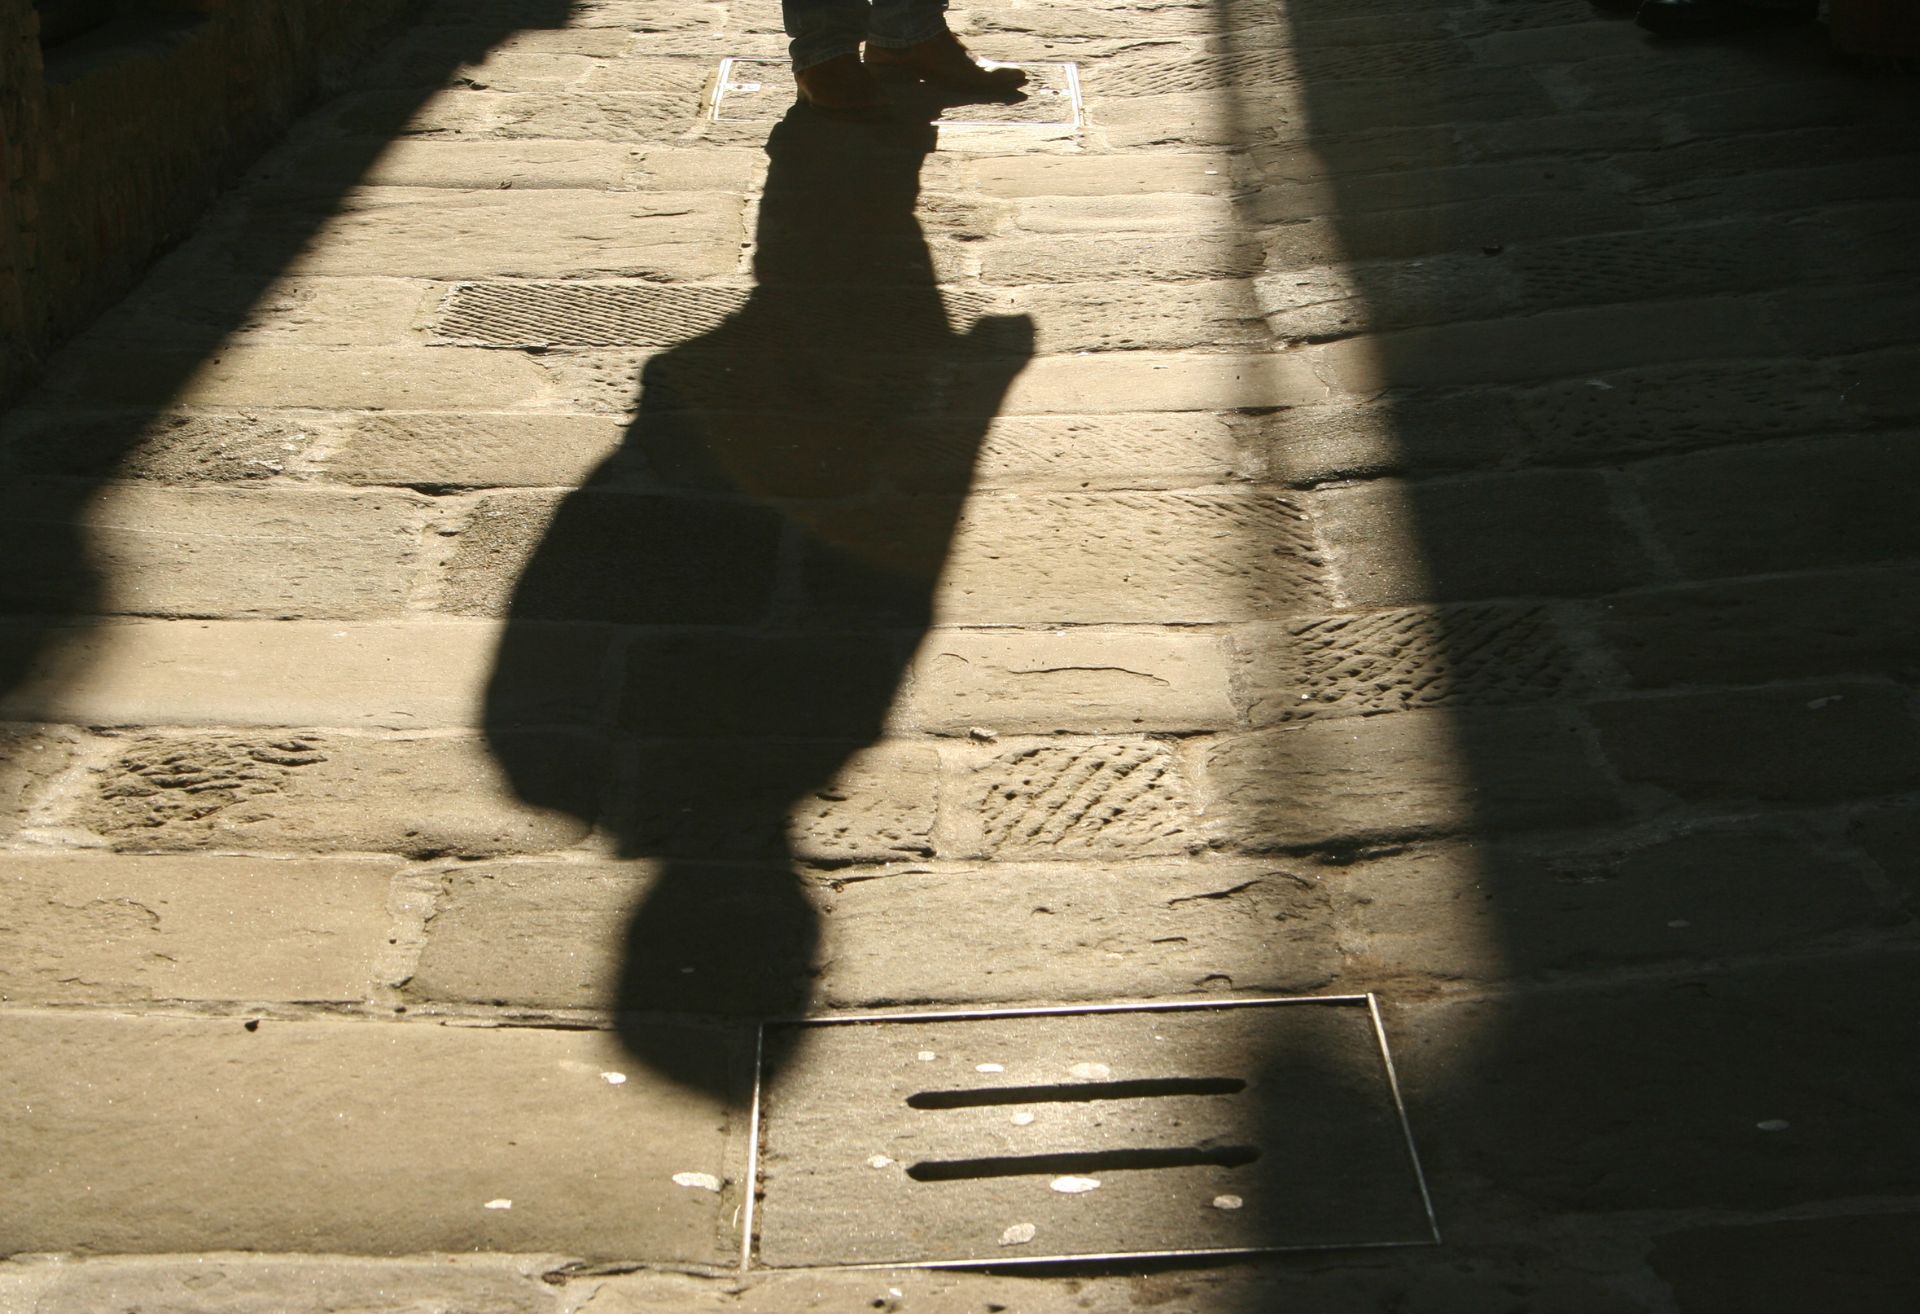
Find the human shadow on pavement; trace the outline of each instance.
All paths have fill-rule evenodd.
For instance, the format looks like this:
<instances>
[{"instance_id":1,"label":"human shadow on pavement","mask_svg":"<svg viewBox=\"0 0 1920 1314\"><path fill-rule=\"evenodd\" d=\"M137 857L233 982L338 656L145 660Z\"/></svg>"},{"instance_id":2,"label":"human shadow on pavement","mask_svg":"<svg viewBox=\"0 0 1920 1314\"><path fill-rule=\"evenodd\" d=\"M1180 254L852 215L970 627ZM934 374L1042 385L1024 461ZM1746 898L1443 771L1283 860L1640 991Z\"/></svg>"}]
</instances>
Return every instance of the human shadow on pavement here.
<instances>
[{"instance_id":1,"label":"human shadow on pavement","mask_svg":"<svg viewBox=\"0 0 1920 1314\"><path fill-rule=\"evenodd\" d=\"M748 1019L799 1014L809 1003L820 927L799 866L920 856L928 838L885 823L888 768L854 760L880 737L907 663L932 616L935 592L977 453L1008 386L1032 354L1032 325L1023 317L986 317L956 329L916 213L922 163L936 144L933 94L913 84L899 89L891 122L837 122L797 106L770 133L749 296L725 321L649 360L641 374L638 413L621 448L560 503L517 583L486 701L488 742L518 793L530 802L604 820L620 855L659 863L625 929L613 1007L629 1050L657 1071L693 1087L717 1080L648 1020L661 1014ZM613 747L586 736L522 731L555 674L543 660L553 621L621 626L630 644Z\"/></svg>"}]
</instances>

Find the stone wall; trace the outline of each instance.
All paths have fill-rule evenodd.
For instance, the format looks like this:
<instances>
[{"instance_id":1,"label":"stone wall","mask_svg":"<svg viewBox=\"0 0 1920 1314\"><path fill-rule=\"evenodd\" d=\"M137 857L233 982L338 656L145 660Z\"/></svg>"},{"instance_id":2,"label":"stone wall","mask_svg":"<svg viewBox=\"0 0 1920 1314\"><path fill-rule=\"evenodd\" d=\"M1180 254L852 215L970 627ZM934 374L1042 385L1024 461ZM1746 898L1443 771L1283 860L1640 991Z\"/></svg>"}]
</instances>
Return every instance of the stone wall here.
<instances>
[{"instance_id":1,"label":"stone wall","mask_svg":"<svg viewBox=\"0 0 1920 1314\"><path fill-rule=\"evenodd\" d=\"M125 292L154 255L179 238L225 182L281 133L294 115L415 4L415 0L167 0L127 4L124 16L86 35L43 52L35 0L0 0L0 273L0 403L32 380L47 352Z\"/></svg>"}]
</instances>

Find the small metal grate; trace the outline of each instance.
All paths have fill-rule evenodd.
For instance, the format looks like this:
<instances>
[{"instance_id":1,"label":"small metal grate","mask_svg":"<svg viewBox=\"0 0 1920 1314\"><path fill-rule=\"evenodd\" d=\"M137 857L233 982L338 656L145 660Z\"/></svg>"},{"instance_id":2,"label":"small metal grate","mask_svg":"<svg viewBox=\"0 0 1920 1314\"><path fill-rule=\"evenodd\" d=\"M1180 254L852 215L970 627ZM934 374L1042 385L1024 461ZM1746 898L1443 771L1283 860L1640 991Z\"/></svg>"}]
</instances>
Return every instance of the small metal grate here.
<instances>
[{"instance_id":1,"label":"small metal grate","mask_svg":"<svg viewBox=\"0 0 1920 1314\"><path fill-rule=\"evenodd\" d=\"M1006 309L989 294L961 289L940 289L937 296L947 323L928 323L923 304L936 293L930 288L807 288L804 295L765 291L754 315L727 322L747 308L751 294L746 288L601 281L463 282L447 294L436 323L436 342L452 345L499 347L671 347L729 326L728 346L776 349L818 332L819 323L855 316L903 325L894 344L903 351L922 346L950 348L949 334L967 332L979 317Z\"/></svg>"},{"instance_id":2,"label":"small metal grate","mask_svg":"<svg viewBox=\"0 0 1920 1314\"><path fill-rule=\"evenodd\" d=\"M1017 65L1030 76L1023 99L1009 103L983 102L941 103L936 92L912 80L882 79L883 91L904 109L922 114L942 128L991 127L1072 130L1081 124L1082 105L1078 66L1071 63L1021 61ZM717 77L710 115L716 123L769 124L779 121L795 102L794 80L785 61L731 57L723 59ZM1013 66L982 60L990 67Z\"/></svg>"},{"instance_id":3,"label":"small metal grate","mask_svg":"<svg viewBox=\"0 0 1920 1314\"><path fill-rule=\"evenodd\" d=\"M954 1267L1431 1243L1438 1239L1375 1003L1371 995L820 1020L778 1025L805 1029L766 1038L784 1066L760 1074L755 1179L763 1200L758 1227L749 1220L743 1260L748 1267L883 1266Z\"/></svg>"},{"instance_id":4,"label":"small metal grate","mask_svg":"<svg viewBox=\"0 0 1920 1314\"><path fill-rule=\"evenodd\" d=\"M490 282L459 284L449 295L441 311L437 332L444 341L465 345L510 346L668 346L715 328L746 304L748 293L742 288L596 282Z\"/></svg>"}]
</instances>

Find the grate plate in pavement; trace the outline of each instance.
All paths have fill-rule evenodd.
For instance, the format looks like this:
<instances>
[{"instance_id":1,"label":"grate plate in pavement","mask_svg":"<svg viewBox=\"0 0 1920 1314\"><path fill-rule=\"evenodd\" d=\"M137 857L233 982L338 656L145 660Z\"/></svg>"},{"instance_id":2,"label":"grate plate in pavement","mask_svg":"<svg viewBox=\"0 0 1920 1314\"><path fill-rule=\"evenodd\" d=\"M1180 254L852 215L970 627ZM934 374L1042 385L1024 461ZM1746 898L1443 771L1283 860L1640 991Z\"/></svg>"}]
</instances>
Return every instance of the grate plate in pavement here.
<instances>
[{"instance_id":1,"label":"grate plate in pavement","mask_svg":"<svg viewBox=\"0 0 1920 1314\"><path fill-rule=\"evenodd\" d=\"M817 1019L767 1025L762 1049L787 1056L763 1070L755 1095L758 1226L749 1218L742 1264L749 1267L959 1267L1431 1243L1439 1239L1372 995Z\"/></svg>"},{"instance_id":2,"label":"grate plate in pavement","mask_svg":"<svg viewBox=\"0 0 1920 1314\"><path fill-rule=\"evenodd\" d=\"M987 67L1020 67L1029 74L1025 99L1014 103L954 102L942 98L938 92L916 81L882 77L886 95L906 112L921 113L942 128L977 127L1071 129L1081 125L1082 102L1077 64L1050 62L1010 63L982 60ZM795 102L794 82L787 63L781 60L729 57L721 61L710 113L713 122L769 125L782 119Z\"/></svg>"},{"instance_id":3,"label":"grate plate in pavement","mask_svg":"<svg viewBox=\"0 0 1920 1314\"><path fill-rule=\"evenodd\" d=\"M625 281L472 281L455 285L443 301L434 324L434 340L442 344L507 348L593 346L672 347L719 329L749 305L749 288ZM925 288L826 287L810 289L808 297L770 296L752 317L732 320L728 346L756 345L771 349L804 337L838 316L856 315L907 324L895 338L902 350L920 346L949 349L951 334L967 332L978 317L1004 308L990 293L943 287L938 298L947 322L929 324L921 311L928 296Z\"/></svg>"}]
</instances>

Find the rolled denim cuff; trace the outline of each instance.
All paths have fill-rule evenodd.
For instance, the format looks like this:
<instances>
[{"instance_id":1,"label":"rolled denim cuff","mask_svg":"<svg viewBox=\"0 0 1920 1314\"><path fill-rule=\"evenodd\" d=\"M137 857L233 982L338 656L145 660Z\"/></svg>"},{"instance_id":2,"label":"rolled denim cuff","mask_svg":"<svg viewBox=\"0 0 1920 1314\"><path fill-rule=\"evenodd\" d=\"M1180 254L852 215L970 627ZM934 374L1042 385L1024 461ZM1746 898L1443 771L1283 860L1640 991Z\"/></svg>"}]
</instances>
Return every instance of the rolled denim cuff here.
<instances>
[{"instance_id":1,"label":"rolled denim cuff","mask_svg":"<svg viewBox=\"0 0 1920 1314\"><path fill-rule=\"evenodd\" d=\"M867 26L867 41L871 45L889 49L904 49L938 37L948 31L944 15L948 6L944 0L875 0Z\"/></svg>"},{"instance_id":2,"label":"rolled denim cuff","mask_svg":"<svg viewBox=\"0 0 1920 1314\"><path fill-rule=\"evenodd\" d=\"M866 33L869 15L866 0L782 0L783 25L790 38L789 50L793 68L798 71L840 56L857 53Z\"/></svg>"}]
</instances>

